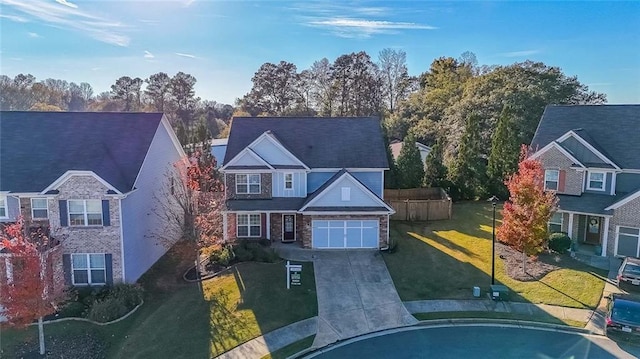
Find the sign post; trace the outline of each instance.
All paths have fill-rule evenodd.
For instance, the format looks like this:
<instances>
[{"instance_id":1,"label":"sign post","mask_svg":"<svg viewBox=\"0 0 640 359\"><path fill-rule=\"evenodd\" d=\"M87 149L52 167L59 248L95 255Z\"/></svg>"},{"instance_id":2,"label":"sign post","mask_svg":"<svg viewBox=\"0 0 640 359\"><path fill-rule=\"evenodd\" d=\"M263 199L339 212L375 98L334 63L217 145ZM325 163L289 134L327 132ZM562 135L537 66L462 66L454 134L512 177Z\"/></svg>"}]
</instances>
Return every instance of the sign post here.
<instances>
[{"instance_id":1,"label":"sign post","mask_svg":"<svg viewBox=\"0 0 640 359\"><path fill-rule=\"evenodd\" d=\"M285 266L286 268L286 273L287 289L290 289L291 284L292 285L301 285L301 279L302 265L300 264L291 264L290 261L287 261Z\"/></svg>"}]
</instances>

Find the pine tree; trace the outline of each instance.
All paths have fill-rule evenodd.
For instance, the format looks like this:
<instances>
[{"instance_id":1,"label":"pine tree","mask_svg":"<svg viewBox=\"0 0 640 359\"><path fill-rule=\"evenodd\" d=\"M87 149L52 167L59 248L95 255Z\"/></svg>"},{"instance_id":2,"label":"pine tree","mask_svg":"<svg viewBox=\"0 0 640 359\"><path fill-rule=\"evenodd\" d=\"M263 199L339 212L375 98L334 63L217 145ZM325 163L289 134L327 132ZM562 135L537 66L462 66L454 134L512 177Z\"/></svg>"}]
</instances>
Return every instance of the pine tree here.
<instances>
[{"instance_id":1,"label":"pine tree","mask_svg":"<svg viewBox=\"0 0 640 359\"><path fill-rule=\"evenodd\" d=\"M413 134L409 134L404 140L403 145L397 160L397 168L399 176L400 188L417 188L421 187L424 176L424 166L421 159L420 152L417 147L415 138Z\"/></svg>"},{"instance_id":2,"label":"pine tree","mask_svg":"<svg viewBox=\"0 0 640 359\"><path fill-rule=\"evenodd\" d=\"M450 179L455 188L453 195L455 199L474 199L486 196L486 189L485 185L486 181L486 161L480 155L481 146L480 131L480 117L475 114L471 114L467 119L463 136L461 140L458 152L450 171Z\"/></svg>"},{"instance_id":3,"label":"pine tree","mask_svg":"<svg viewBox=\"0 0 640 359\"><path fill-rule=\"evenodd\" d=\"M424 185L427 187L448 187L447 175L448 169L443 163L443 148L441 139L438 139L427 156L425 162L425 170Z\"/></svg>"},{"instance_id":4,"label":"pine tree","mask_svg":"<svg viewBox=\"0 0 640 359\"><path fill-rule=\"evenodd\" d=\"M389 140L385 130L383 128L384 137L384 141L386 148L386 152L389 168L389 170L385 171L384 176L384 187L389 189L393 189L398 188L398 173L397 166L392 153L390 146Z\"/></svg>"},{"instance_id":5,"label":"pine tree","mask_svg":"<svg viewBox=\"0 0 640 359\"><path fill-rule=\"evenodd\" d=\"M507 178L517 170L519 149L518 138L515 128L515 115L511 105L504 105L498 121L497 128L492 138L492 145L488 163L488 167L487 171L493 192L502 198L506 197L507 191L504 182Z\"/></svg>"}]
</instances>

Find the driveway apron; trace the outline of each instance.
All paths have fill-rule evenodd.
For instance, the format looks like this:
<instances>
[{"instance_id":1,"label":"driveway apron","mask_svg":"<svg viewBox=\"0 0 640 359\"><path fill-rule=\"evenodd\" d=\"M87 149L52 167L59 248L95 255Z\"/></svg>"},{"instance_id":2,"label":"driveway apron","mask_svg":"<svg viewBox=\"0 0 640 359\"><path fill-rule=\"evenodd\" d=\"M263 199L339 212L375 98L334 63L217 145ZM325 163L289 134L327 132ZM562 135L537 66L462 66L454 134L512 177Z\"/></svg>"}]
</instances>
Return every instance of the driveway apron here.
<instances>
[{"instance_id":1,"label":"driveway apron","mask_svg":"<svg viewBox=\"0 0 640 359\"><path fill-rule=\"evenodd\" d=\"M378 251L362 250L352 250L348 251L314 251L314 267L317 291L318 305L318 331L312 347L322 347L337 341L380 330L414 324L418 321L406 310L398 295L390 275L382 258Z\"/></svg>"}]
</instances>

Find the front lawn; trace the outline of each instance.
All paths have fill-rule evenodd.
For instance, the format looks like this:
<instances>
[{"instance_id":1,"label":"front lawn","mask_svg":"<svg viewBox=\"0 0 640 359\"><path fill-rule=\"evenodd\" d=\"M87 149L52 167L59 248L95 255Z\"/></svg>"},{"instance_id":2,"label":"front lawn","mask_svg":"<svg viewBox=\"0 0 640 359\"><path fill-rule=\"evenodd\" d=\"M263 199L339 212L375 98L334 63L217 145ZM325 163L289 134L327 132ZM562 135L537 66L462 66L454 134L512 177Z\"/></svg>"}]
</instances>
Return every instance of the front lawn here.
<instances>
[{"instance_id":1,"label":"front lawn","mask_svg":"<svg viewBox=\"0 0 640 359\"><path fill-rule=\"evenodd\" d=\"M168 256L164 256L142 282L146 290L144 305L130 317L117 324L101 327L86 323L68 322L46 325L45 332L50 349L55 349L55 343L64 343L63 354L75 346L82 346L88 336L96 342L96 346L100 352L90 357L125 358L207 358L214 357L242 343L280 327L317 315L317 305L313 267L312 263L303 263L302 285L286 291L284 263L269 264L248 262L240 264L223 275L202 282L202 291L197 284L183 284L177 278L182 272L172 267L177 263ZM0 357L15 357L17 348L30 346L37 350L37 329L32 327L25 331L2 330L0 344ZM25 346L24 342L33 343Z\"/></svg>"},{"instance_id":2,"label":"front lawn","mask_svg":"<svg viewBox=\"0 0 640 359\"><path fill-rule=\"evenodd\" d=\"M392 222L390 232L391 238L399 243L396 253L385 253L384 258L402 300L407 301L429 299L472 299L472 287L479 286L485 294L491 282L491 258L492 212L491 204L480 202L456 203L453 208L453 216L451 220L427 222ZM564 261L570 264L562 269L551 272L537 281L520 282L511 278L505 273L504 263L496 250L495 274L496 284L505 284L511 290L511 300L523 302L540 303L580 308L595 308L599 302L607 273L601 270L573 260Z\"/></svg>"}]
</instances>

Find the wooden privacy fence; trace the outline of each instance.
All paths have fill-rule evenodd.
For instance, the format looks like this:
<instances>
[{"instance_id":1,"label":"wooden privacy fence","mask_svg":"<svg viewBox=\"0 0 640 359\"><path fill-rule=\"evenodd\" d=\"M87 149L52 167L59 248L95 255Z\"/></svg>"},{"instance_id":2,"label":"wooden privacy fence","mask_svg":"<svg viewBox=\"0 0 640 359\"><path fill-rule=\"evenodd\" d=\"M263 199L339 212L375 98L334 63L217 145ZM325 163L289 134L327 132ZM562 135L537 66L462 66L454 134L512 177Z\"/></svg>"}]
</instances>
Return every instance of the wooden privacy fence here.
<instances>
[{"instance_id":1,"label":"wooden privacy fence","mask_svg":"<svg viewBox=\"0 0 640 359\"><path fill-rule=\"evenodd\" d=\"M452 214L452 200L442 188L415 188L413 189L388 189L384 190L384 199L393 207L396 212L390 219L393 220L416 221L439 220L450 219Z\"/></svg>"}]
</instances>

